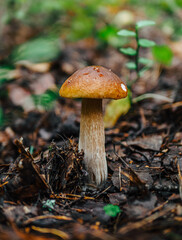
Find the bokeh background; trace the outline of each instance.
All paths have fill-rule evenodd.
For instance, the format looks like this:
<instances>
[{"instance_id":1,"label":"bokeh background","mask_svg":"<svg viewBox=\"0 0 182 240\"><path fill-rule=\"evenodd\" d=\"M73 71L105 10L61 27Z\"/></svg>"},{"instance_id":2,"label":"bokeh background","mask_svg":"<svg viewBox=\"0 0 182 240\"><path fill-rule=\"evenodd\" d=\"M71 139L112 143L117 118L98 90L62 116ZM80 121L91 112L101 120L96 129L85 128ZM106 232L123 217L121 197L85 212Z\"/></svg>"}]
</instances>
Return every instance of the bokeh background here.
<instances>
[{"instance_id":1,"label":"bokeh background","mask_svg":"<svg viewBox=\"0 0 182 240\"><path fill-rule=\"evenodd\" d=\"M152 71L148 72L142 80L142 84L137 84L133 93L134 96L144 93L154 88L158 83L158 77L160 76L161 68L168 68L173 64L179 63L182 57L182 0L154 0L152 1L146 0L67 0L1 0L0 15L0 124L2 127L13 121L20 114L34 110L42 111L46 111L55 107L61 102L58 92L59 88L66 78L79 68L89 65L94 64L102 65L111 69L126 81L128 78L132 77L132 73L127 70L124 65L128 58L119 52L119 48L128 44L135 47L135 41L118 36L117 33L120 29L126 29L133 30L136 22L145 19L156 21L155 27L151 27L141 30L140 35L156 42L158 45L163 47L155 56L156 65ZM141 54L153 59L154 52L145 49ZM149 82L151 75L153 80Z\"/></svg>"}]
</instances>

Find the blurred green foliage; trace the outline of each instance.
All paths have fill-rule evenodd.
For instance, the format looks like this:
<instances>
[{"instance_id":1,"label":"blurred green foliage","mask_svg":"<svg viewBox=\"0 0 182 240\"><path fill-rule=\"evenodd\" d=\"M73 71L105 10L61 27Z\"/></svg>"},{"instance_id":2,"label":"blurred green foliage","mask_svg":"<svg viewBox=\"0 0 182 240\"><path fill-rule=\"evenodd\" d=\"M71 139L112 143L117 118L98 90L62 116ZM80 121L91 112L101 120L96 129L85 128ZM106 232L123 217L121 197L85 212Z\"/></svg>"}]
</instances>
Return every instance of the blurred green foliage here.
<instances>
[{"instance_id":1,"label":"blurred green foliage","mask_svg":"<svg viewBox=\"0 0 182 240\"><path fill-rule=\"evenodd\" d=\"M11 55L10 56L10 61L13 63L19 62L20 61L27 60L31 62L37 63L42 62L47 62L53 60L59 55L60 49L60 43L58 39L59 38L47 37L45 35L44 39L43 37L34 39L26 42L26 43L20 45L13 50Z\"/></svg>"},{"instance_id":2,"label":"blurred green foliage","mask_svg":"<svg viewBox=\"0 0 182 240\"><path fill-rule=\"evenodd\" d=\"M5 82L12 79L13 75L13 73L12 75L13 69L11 67L3 66L1 67L0 68L0 86Z\"/></svg>"},{"instance_id":3,"label":"blurred green foliage","mask_svg":"<svg viewBox=\"0 0 182 240\"><path fill-rule=\"evenodd\" d=\"M51 109L54 105L55 101L59 98L58 88L57 91L55 91L50 89L48 90L44 93L39 95L32 95L33 100L35 105L37 108L42 107L43 107L43 109L47 110Z\"/></svg>"},{"instance_id":4,"label":"blurred green foliage","mask_svg":"<svg viewBox=\"0 0 182 240\"><path fill-rule=\"evenodd\" d=\"M166 45L157 45L159 46L154 46L152 50L153 55L155 60L160 63L164 65L170 65L172 61L173 55L172 50Z\"/></svg>"},{"instance_id":5,"label":"blurred green foliage","mask_svg":"<svg viewBox=\"0 0 182 240\"><path fill-rule=\"evenodd\" d=\"M92 35L93 36L97 30L98 18L101 23L106 20L108 6L118 6L122 5L121 1L117 0L99 0L101 1L93 0L65 0L48 0L44 1L40 0L6 0L8 1L3 0L3 22L6 23L10 22L15 19L20 21L26 24L37 27L43 27L54 32L62 34L67 40L72 41L87 37ZM98 29L102 29L102 26L98 26Z\"/></svg>"},{"instance_id":6,"label":"blurred green foliage","mask_svg":"<svg viewBox=\"0 0 182 240\"><path fill-rule=\"evenodd\" d=\"M182 27L180 13L182 6L182 0L151 0L153 1L147 0L129 0L128 2L131 6L136 7L136 6L142 11L144 11L147 17L156 21L163 31L165 33L171 37L173 39L177 39L182 36Z\"/></svg>"},{"instance_id":7,"label":"blurred green foliage","mask_svg":"<svg viewBox=\"0 0 182 240\"><path fill-rule=\"evenodd\" d=\"M91 36L96 38L101 41L108 43L114 46L118 46L118 39L115 34L118 29L116 23L113 23L116 13L123 11L126 7L135 10L137 6L137 11L143 11L146 13L146 17L155 20L163 29L166 33L171 34L173 38L182 35L182 29L179 10L182 8L182 0L155 0L151 1L141 0L99 0L48 0L44 1L40 0L2 0L1 7L1 21L4 25L9 23L13 20L17 20L23 23L43 30L43 32L54 32L54 34L59 34L65 39L69 41L74 41ZM122 20L124 23L125 19Z\"/></svg>"}]
</instances>

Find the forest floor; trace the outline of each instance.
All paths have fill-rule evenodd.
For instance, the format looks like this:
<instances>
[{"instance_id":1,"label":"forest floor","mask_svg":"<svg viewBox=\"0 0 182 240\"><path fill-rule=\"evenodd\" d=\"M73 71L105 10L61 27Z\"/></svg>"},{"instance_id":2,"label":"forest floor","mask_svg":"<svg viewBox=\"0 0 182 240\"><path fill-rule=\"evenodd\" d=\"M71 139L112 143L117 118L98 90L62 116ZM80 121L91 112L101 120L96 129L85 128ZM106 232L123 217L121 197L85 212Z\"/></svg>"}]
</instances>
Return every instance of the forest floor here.
<instances>
[{"instance_id":1,"label":"forest floor","mask_svg":"<svg viewBox=\"0 0 182 240\"><path fill-rule=\"evenodd\" d=\"M19 67L20 76L8 85L9 99L2 100L2 104L7 121L0 133L0 239L4 240L11 239L15 240L30 239L101 239L106 240L127 239L146 240L155 239L182 239L182 125L182 57L175 56L170 67L155 66L139 81L133 85L133 96L151 92L163 95L171 99L171 103L158 99L146 99L134 104L126 115L120 117L114 127L105 129L107 159L109 175L107 180L102 186L96 187L86 183L86 172L83 165L83 156L77 149L79 129L81 102L77 100L59 98L52 110L30 110L31 102L25 103L24 96L36 91L40 93L44 91L42 83L59 85L76 70L85 65L103 65L119 75L126 59L114 49L109 47L103 51L95 48L92 41L82 41L77 43L66 45L58 60L50 64L50 69L42 73L38 73L24 67ZM119 206L120 212L113 217L104 210L108 204ZM16 106L21 104L21 108Z\"/></svg>"}]
</instances>

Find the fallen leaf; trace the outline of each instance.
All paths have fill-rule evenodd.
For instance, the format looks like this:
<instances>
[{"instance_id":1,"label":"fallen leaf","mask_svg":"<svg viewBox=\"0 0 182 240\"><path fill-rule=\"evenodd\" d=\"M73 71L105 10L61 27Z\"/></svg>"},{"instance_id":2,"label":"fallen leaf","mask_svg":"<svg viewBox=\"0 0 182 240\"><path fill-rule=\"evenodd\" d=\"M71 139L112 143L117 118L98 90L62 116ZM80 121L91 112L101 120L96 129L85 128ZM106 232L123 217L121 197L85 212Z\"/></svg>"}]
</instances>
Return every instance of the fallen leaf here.
<instances>
[{"instance_id":1,"label":"fallen leaf","mask_svg":"<svg viewBox=\"0 0 182 240\"><path fill-rule=\"evenodd\" d=\"M114 126L121 115L125 115L129 110L131 106L130 97L131 97L131 93L132 92L128 91L128 96L126 98L117 100L111 100L108 105L107 105L105 109L104 122L106 128L110 128Z\"/></svg>"},{"instance_id":2,"label":"fallen leaf","mask_svg":"<svg viewBox=\"0 0 182 240\"><path fill-rule=\"evenodd\" d=\"M136 138L134 139L136 140L131 140L126 142L128 146L129 145L136 145L144 149L150 149L154 151L159 151L162 143L163 139L161 135L150 135L148 136L144 136Z\"/></svg>"}]
</instances>

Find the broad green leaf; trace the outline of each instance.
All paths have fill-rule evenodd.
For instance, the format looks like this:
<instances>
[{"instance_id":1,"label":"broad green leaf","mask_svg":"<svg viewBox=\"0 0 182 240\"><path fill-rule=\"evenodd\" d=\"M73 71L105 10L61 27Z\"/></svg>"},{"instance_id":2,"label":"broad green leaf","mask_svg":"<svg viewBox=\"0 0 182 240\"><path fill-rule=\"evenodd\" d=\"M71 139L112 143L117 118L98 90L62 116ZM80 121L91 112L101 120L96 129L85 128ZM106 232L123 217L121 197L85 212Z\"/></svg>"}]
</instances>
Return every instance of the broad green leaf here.
<instances>
[{"instance_id":1,"label":"broad green leaf","mask_svg":"<svg viewBox=\"0 0 182 240\"><path fill-rule=\"evenodd\" d=\"M126 98L117 100L111 100L106 106L104 118L104 123L106 128L112 127L114 126L121 115L125 115L129 110L131 106L131 100L130 102L131 96L131 91L128 90L128 96Z\"/></svg>"},{"instance_id":2,"label":"broad green leaf","mask_svg":"<svg viewBox=\"0 0 182 240\"><path fill-rule=\"evenodd\" d=\"M124 30L120 30L119 32L116 33L120 36L129 37L135 37L136 35L136 33L132 31L123 29Z\"/></svg>"},{"instance_id":3,"label":"broad green leaf","mask_svg":"<svg viewBox=\"0 0 182 240\"><path fill-rule=\"evenodd\" d=\"M104 206L104 210L107 215L112 217L116 217L118 213L122 212L121 211L119 207L119 206L114 205L110 204L107 204L109 205Z\"/></svg>"},{"instance_id":4,"label":"broad green leaf","mask_svg":"<svg viewBox=\"0 0 182 240\"><path fill-rule=\"evenodd\" d=\"M13 63L20 61L25 60L36 63L41 62L46 62L50 61L54 59L59 55L60 51L60 44L58 39L56 38L50 38L46 37L44 38L39 38L31 40L21 45L15 49L10 57L11 57Z\"/></svg>"},{"instance_id":5,"label":"broad green leaf","mask_svg":"<svg viewBox=\"0 0 182 240\"><path fill-rule=\"evenodd\" d=\"M127 68L132 70L136 69L136 64L133 62L129 62L125 64Z\"/></svg>"},{"instance_id":6,"label":"broad green leaf","mask_svg":"<svg viewBox=\"0 0 182 240\"><path fill-rule=\"evenodd\" d=\"M172 50L166 45L156 45L158 46L154 46L152 49L152 52L153 56L157 62L158 62L165 65L170 65L172 61L173 55Z\"/></svg>"},{"instance_id":7,"label":"broad green leaf","mask_svg":"<svg viewBox=\"0 0 182 240\"><path fill-rule=\"evenodd\" d=\"M136 24L136 28L140 28L148 26L152 26L156 24L154 23L156 22L148 20L144 20L142 21L138 21Z\"/></svg>"},{"instance_id":8,"label":"broad green leaf","mask_svg":"<svg viewBox=\"0 0 182 240\"><path fill-rule=\"evenodd\" d=\"M124 54L133 56L136 55L136 50L132 48L120 48L120 51Z\"/></svg>"},{"instance_id":9,"label":"broad green leaf","mask_svg":"<svg viewBox=\"0 0 182 240\"><path fill-rule=\"evenodd\" d=\"M139 58L139 63L142 63L140 64L151 66L153 64L153 60L145 58Z\"/></svg>"},{"instance_id":10,"label":"broad green leaf","mask_svg":"<svg viewBox=\"0 0 182 240\"><path fill-rule=\"evenodd\" d=\"M147 39L139 39L139 45L142 47L152 47L156 45L155 42Z\"/></svg>"}]
</instances>

